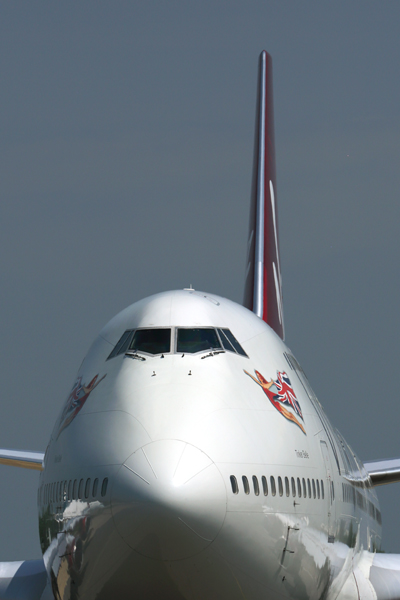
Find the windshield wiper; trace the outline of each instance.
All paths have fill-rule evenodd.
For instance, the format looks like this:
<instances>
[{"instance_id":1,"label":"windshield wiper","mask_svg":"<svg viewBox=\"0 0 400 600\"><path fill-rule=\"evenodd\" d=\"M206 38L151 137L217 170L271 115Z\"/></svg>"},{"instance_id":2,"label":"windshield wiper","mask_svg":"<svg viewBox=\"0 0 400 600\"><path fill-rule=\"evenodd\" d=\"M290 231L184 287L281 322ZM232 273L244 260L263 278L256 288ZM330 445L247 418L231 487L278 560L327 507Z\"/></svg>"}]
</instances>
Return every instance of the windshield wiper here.
<instances>
[{"instance_id":1,"label":"windshield wiper","mask_svg":"<svg viewBox=\"0 0 400 600\"><path fill-rule=\"evenodd\" d=\"M125 354L126 357L130 357L130 358L139 360L144 361L146 361L146 358L138 354L136 350L130 351L128 350Z\"/></svg>"},{"instance_id":2,"label":"windshield wiper","mask_svg":"<svg viewBox=\"0 0 400 600\"><path fill-rule=\"evenodd\" d=\"M223 350L215 350L201 357L201 359L204 359L208 357L214 356L218 354L225 353L225 351Z\"/></svg>"}]
</instances>

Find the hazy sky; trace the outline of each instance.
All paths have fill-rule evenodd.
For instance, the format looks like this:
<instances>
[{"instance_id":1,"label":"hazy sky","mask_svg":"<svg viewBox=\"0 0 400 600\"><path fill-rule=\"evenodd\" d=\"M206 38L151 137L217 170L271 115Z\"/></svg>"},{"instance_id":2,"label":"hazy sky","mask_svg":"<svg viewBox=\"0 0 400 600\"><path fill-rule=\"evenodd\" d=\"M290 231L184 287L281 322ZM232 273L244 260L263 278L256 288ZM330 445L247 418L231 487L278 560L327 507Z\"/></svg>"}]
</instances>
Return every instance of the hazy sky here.
<instances>
[{"instance_id":1,"label":"hazy sky","mask_svg":"<svg viewBox=\"0 0 400 600\"><path fill-rule=\"evenodd\" d=\"M277 172L281 257L287 342L303 366L328 415L362 459L400 456L400 403L397 379L399 370L400 238L400 112L399 41L400 3L395 1L277 1L127 2L23 2L18 0L0 5L0 194L1 384L0 447L45 451L52 427L82 359L95 335L114 314L136 300L159 291L192 286L242 302L251 174L258 55L264 47L273 57ZM1 466L0 561L39 557L36 504L37 473ZM384 527L384 549L400 552L399 484L379 489Z\"/></svg>"}]
</instances>

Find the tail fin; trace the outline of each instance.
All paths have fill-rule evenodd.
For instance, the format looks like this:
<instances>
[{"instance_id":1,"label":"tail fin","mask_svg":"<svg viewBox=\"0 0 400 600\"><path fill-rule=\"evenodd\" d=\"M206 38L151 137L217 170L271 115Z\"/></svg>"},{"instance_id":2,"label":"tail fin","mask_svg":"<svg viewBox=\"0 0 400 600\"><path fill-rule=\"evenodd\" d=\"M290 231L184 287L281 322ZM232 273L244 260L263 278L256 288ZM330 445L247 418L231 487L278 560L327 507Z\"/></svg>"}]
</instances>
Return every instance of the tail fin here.
<instances>
[{"instance_id":1,"label":"tail fin","mask_svg":"<svg viewBox=\"0 0 400 600\"><path fill-rule=\"evenodd\" d=\"M264 50L260 55L259 66L255 140L249 233L248 244L248 260L245 286L244 305L251 310L267 323L284 340L284 331L283 308L280 265L276 200L276 183L273 108L272 81L272 61L270 55Z\"/></svg>"}]
</instances>

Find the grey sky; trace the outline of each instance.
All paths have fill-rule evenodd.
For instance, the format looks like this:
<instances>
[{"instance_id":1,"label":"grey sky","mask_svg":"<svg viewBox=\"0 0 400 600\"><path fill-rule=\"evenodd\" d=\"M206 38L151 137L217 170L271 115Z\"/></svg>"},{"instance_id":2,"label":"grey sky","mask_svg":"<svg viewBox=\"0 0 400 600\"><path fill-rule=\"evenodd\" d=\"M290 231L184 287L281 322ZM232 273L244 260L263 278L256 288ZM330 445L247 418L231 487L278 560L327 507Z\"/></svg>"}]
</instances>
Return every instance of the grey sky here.
<instances>
[{"instance_id":1,"label":"grey sky","mask_svg":"<svg viewBox=\"0 0 400 600\"><path fill-rule=\"evenodd\" d=\"M1 383L0 446L44 451L54 422L81 361L94 336L115 313L136 300L161 290L193 286L242 302L253 144L257 59L263 47L273 56L280 240L287 342L302 364L327 413L362 459L400 456L398 383L399 286L400 156L399 2L345 1L175 2L8 2L0 6L0 171ZM39 557L36 508L37 474L1 466L0 561ZM399 552L398 484L379 491L384 521L384 549Z\"/></svg>"}]
</instances>

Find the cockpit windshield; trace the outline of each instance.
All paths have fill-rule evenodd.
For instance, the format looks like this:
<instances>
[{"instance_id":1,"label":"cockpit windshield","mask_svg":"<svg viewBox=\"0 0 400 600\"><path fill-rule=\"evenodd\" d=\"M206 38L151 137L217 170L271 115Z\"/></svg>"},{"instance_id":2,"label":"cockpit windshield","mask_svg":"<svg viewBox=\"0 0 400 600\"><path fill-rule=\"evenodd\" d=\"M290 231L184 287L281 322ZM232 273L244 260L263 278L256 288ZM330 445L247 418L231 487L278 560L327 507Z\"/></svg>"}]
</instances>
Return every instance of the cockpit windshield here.
<instances>
[{"instance_id":1,"label":"cockpit windshield","mask_svg":"<svg viewBox=\"0 0 400 600\"><path fill-rule=\"evenodd\" d=\"M218 329L219 334L223 345L225 350L235 352L243 356L247 356L247 355L229 329Z\"/></svg>"},{"instance_id":2,"label":"cockpit windshield","mask_svg":"<svg viewBox=\"0 0 400 600\"><path fill-rule=\"evenodd\" d=\"M225 328L201 327L172 327L170 328L146 328L126 330L113 349L107 359L108 360L122 354L127 354L132 357L136 353L143 353L155 356L160 355L178 353L183 354L193 354L203 352L212 352L221 353L228 352L246 357L247 354L229 329Z\"/></svg>"},{"instance_id":3,"label":"cockpit windshield","mask_svg":"<svg viewBox=\"0 0 400 600\"><path fill-rule=\"evenodd\" d=\"M195 353L207 350L222 350L222 347L217 335L216 330L212 328L177 328L177 353Z\"/></svg>"},{"instance_id":4,"label":"cockpit windshield","mask_svg":"<svg viewBox=\"0 0 400 600\"><path fill-rule=\"evenodd\" d=\"M171 345L171 329L152 329L140 329L135 331L133 338L129 347L129 350L148 353L153 355L158 354L169 353Z\"/></svg>"}]
</instances>

